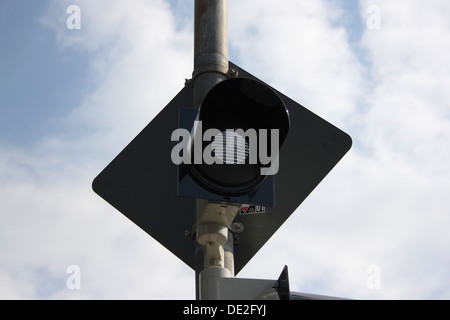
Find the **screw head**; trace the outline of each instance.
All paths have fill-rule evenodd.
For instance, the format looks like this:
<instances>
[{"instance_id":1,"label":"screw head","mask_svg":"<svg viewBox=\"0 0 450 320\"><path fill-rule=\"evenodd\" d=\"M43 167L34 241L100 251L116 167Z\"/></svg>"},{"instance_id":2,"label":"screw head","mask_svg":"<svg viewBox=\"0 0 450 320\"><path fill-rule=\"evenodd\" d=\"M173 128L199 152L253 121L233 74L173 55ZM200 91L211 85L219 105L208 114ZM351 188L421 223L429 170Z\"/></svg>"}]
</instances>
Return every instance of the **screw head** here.
<instances>
[{"instance_id":1,"label":"screw head","mask_svg":"<svg viewBox=\"0 0 450 320\"><path fill-rule=\"evenodd\" d=\"M193 84L193 79L185 79L185 87L191 87Z\"/></svg>"},{"instance_id":2,"label":"screw head","mask_svg":"<svg viewBox=\"0 0 450 320\"><path fill-rule=\"evenodd\" d=\"M238 71L234 68L230 68L228 71L228 75L232 77L237 77L238 75Z\"/></svg>"},{"instance_id":3,"label":"screw head","mask_svg":"<svg viewBox=\"0 0 450 320\"><path fill-rule=\"evenodd\" d=\"M242 233L244 231L244 227L242 223L236 222L237 223L233 223L230 227L230 230L235 233Z\"/></svg>"}]
</instances>

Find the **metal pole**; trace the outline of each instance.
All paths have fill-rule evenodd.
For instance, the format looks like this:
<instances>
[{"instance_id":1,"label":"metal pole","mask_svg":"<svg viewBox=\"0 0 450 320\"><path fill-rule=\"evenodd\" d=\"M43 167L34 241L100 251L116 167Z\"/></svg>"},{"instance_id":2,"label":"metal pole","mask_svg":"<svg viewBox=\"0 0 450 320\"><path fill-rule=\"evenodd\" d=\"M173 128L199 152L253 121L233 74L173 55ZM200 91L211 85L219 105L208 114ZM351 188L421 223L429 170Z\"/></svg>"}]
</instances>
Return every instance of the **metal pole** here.
<instances>
[{"instance_id":1,"label":"metal pole","mask_svg":"<svg viewBox=\"0 0 450 320\"><path fill-rule=\"evenodd\" d=\"M226 79L226 75L228 71L228 43L227 20L227 0L195 0L194 61L194 70L193 74L194 88L194 107L198 109L209 90L221 81Z\"/></svg>"},{"instance_id":2,"label":"metal pole","mask_svg":"<svg viewBox=\"0 0 450 320\"><path fill-rule=\"evenodd\" d=\"M201 270L199 279L200 283L200 299L205 300L216 300L221 298L221 289L218 284L221 279L234 277L234 262L232 250L233 242L233 235L229 236L232 223L242 205L237 204L209 202L205 208L197 224L197 242L204 247L204 260L203 269Z\"/></svg>"},{"instance_id":3,"label":"metal pole","mask_svg":"<svg viewBox=\"0 0 450 320\"><path fill-rule=\"evenodd\" d=\"M231 274L231 278L235 276L234 259L234 236L231 230L228 230L228 239L224 246L224 259L225 268L229 270Z\"/></svg>"},{"instance_id":4,"label":"metal pole","mask_svg":"<svg viewBox=\"0 0 450 320\"><path fill-rule=\"evenodd\" d=\"M227 20L227 0L195 0L194 60L193 82L194 88L194 97L193 102L194 108L198 109L201 105L207 93L217 84L227 78L228 66L228 43ZM206 247L197 243L195 249L196 293L196 298L200 300L200 274L205 267L205 257ZM197 223L201 218L207 204L202 200L197 200L196 219ZM227 261L230 261L229 256L227 252Z\"/></svg>"}]
</instances>

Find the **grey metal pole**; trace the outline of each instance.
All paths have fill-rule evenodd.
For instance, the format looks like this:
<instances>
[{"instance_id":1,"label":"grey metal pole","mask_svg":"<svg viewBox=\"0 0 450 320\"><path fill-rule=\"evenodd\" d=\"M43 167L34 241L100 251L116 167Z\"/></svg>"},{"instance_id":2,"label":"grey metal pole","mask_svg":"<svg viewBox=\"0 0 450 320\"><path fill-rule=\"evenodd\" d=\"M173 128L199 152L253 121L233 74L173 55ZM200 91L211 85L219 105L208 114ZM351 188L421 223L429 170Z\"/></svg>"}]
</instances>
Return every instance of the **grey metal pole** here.
<instances>
[{"instance_id":1,"label":"grey metal pole","mask_svg":"<svg viewBox=\"0 0 450 320\"><path fill-rule=\"evenodd\" d=\"M201 104L208 91L218 83L226 78L228 70L228 43L227 20L227 0L195 0L195 21L194 58L194 70L193 74L194 90L194 107L198 108Z\"/></svg>"},{"instance_id":2,"label":"grey metal pole","mask_svg":"<svg viewBox=\"0 0 450 320\"><path fill-rule=\"evenodd\" d=\"M195 19L194 42L194 69L193 73L194 97L193 102L194 108L199 108L209 90L219 83L227 78L228 66L228 42L227 19L227 0L195 0ZM196 293L196 298L200 300L200 273L204 268L204 247L197 243L195 249ZM196 221L198 222L206 205L205 201L201 200L197 200ZM228 257L227 261L231 261ZM229 257L229 252L226 256Z\"/></svg>"},{"instance_id":3,"label":"grey metal pole","mask_svg":"<svg viewBox=\"0 0 450 320\"><path fill-rule=\"evenodd\" d=\"M235 276L234 259L234 237L233 233L229 230L228 231L228 239L224 246L224 260L225 268L229 270L231 274L231 278Z\"/></svg>"}]
</instances>

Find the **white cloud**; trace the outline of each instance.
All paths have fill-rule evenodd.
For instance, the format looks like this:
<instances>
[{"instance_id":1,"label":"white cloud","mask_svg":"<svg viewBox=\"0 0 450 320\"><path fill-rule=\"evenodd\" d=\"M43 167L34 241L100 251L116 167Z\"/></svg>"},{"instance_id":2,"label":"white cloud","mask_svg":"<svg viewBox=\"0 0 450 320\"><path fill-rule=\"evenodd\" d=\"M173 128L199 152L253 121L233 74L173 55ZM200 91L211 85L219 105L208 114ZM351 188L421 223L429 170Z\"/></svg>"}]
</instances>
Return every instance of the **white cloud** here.
<instances>
[{"instance_id":1,"label":"white cloud","mask_svg":"<svg viewBox=\"0 0 450 320\"><path fill-rule=\"evenodd\" d=\"M369 64L364 64L351 49L344 29L339 27L339 12L317 1L285 2L276 8L246 0L248 8L242 11L250 18L240 20L239 30L249 30L240 34L241 44L237 45L245 63L276 87L307 107L351 134L354 141L353 149L260 252L244 271L244 275L262 277L275 276L285 262L289 265L293 290L357 298L391 299L414 298L448 298L450 291L439 283L448 283L448 247L450 243L445 228L450 222L446 211L446 194L449 189L449 166L446 161L449 155L448 90L444 88L449 79L447 52L449 26L444 12L448 12L447 3L434 1L425 6L418 1L378 2L381 12L381 30L365 30L360 46ZM368 290L366 283L368 277L367 268L372 265L380 266L382 290ZM366 10L374 2L360 1L362 21L368 17ZM281 261L278 265L267 261Z\"/></svg>"},{"instance_id":2,"label":"white cloud","mask_svg":"<svg viewBox=\"0 0 450 320\"><path fill-rule=\"evenodd\" d=\"M443 14L446 3L433 0L424 6L415 3L398 1L394 4L380 1L382 24L379 31L366 32L362 42L373 62L372 70L375 88L368 97L370 106L367 117L371 122L367 124L367 139L381 148L388 148L401 157L406 157L405 161L416 165L418 170L444 170L448 172L448 167L441 161L449 157L448 143L450 138L449 123L449 104L450 94L446 88L450 67L446 54L450 48L450 40L444 34L448 33L450 26Z\"/></svg>"},{"instance_id":3,"label":"white cloud","mask_svg":"<svg viewBox=\"0 0 450 320\"><path fill-rule=\"evenodd\" d=\"M98 299L111 298L192 298L194 294L192 276L189 268L96 195L91 188L92 180L100 171L161 110L184 85L184 80L191 74L191 35L181 29L177 30L168 5L163 1L135 1L125 4L121 1L77 1L82 17L81 30L69 31L65 28L67 1L51 1L48 12L41 20L46 26L54 30L59 44L67 50L74 50L90 57L89 82L92 86L83 98L81 104L63 119L59 119L61 131L38 142L28 148L1 144L0 166L1 220L2 254L0 258L2 286L0 292L2 298ZM69 291L66 285L66 268L71 265L80 265L82 290ZM166 283L175 278L182 288L174 292ZM69 75L66 84L71 85Z\"/></svg>"},{"instance_id":4,"label":"white cloud","mask_svg":"<svg viewBox=\"0 0 450 320\"><path fill-rule=\"evenodd\" d=\"M390 244L383 263L393 271L388 279L391 291L400 290L394 297L424 298L448 298L449 290L438 285L440 281L448 282L448 275L445 270L449 262L446 252L450 243L445 227L450 222L446 211L446 194L449 189L450 168L448 164L450 139L449 94L444 85L449 81L450 64L446 56L450 46L450 41L443 34L448 34L450 27L445 14L450 8L444 1L429 1L426 6L417 1L378 1L377 4L381 10L381 30L366 31L362 41L372 65L371 71L373 86L367 97L367 111L364 115L364 131L361 137L363 144L370 149L371 167L377 167L384 178L384 190L378 190L379 201L369 203L378 210L385 231L381 234ZM369 1L362 1L361 8L368 7ZM373 177L371 185L381 178Z\"/></svg>"},{"instance_id":5,"label":"white cloud","mask_svg":"<svg viewBox=\"0 0 450 320\"><path fill-rule=\"evenodd\" d=\"M270 80L270 84L320 115L327 114L330 121L338 121L340 125L345 121L342 117L354 111L356 107L355 101L362 93L354 89L364 85L361 67L355 56L351 51L348 42L348 36L345 29L334 22L340 14L340 10L321 1L284 1L275 7L271 1L242 1L230 4L230 40L232 45L239 53L239 58L246 68L265 80Z\"/></svg>"}]
</instances>

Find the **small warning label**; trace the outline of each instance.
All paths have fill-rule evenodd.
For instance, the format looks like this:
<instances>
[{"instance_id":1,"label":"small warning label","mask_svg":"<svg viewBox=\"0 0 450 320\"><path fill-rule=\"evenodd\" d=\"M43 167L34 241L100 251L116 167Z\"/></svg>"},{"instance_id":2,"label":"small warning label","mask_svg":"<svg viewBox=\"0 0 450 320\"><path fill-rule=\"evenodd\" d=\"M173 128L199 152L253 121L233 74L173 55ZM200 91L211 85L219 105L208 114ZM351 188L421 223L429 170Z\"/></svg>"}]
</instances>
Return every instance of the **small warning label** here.
<instances>
[{"instance_id":1,"label":"small warning label","mask_svg":"<svg viewBox=\"0 0 450 320\"><path fill-rule=\"evenodd\" d=\"M265 213L265 206L255 205L242 205L239 214L242 215L258 214Z\"/></svg>"}]
</instances>

